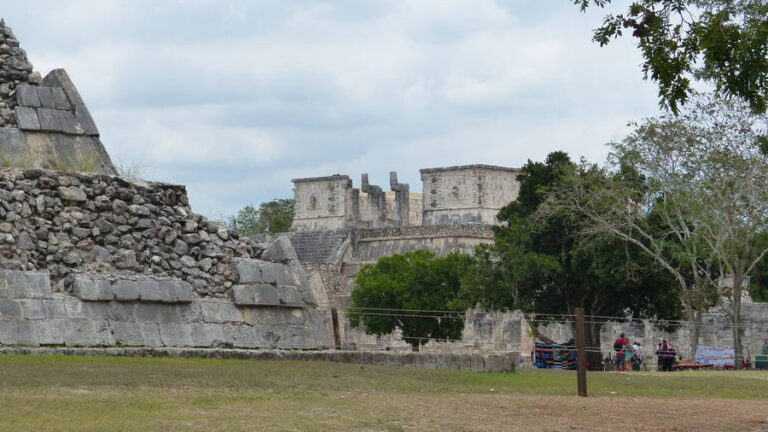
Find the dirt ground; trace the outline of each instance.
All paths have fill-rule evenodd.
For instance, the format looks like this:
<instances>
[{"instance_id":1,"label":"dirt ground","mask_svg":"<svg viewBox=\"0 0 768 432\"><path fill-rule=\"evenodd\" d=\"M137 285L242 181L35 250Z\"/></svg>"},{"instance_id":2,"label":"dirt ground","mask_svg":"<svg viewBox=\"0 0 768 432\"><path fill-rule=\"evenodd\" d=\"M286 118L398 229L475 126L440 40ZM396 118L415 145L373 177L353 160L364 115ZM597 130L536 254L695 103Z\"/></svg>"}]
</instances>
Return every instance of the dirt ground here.
<instances>
[{"instance_id":1,"label":"dirt ground","mask_svg":"<svg viewBox=\"0 0 768 432\"><path fill-rule=\"evenodd\" d=\"M382 404L382 411L397 413L401 421L393 419L392 426L397 425L408 431L439 429L461 431L531 431L562 432L583 431L598 432L635 431L662 432L768 431L768 401L707 399L678 399L589 397L583 398L560 396L516 396L492 395L479 395L445 396L438 401L433 399L393 397L375 402Z\"/></svg>"},{"instance_id":2,"label":"dirt ground","mask_svg":"<svg viewBox=\"0 0 768 432\"><path fill-rule=\"evenodd\" d=\"M571 372L530 370L517 374L480 374L465 372L318 362L40 356L0 356L0 431L70 432L107 431L136 432L230 432L234 431L287 432L383 431L388 432L474 432L486 431L553 432L593 431L598 432L768 432L768 373L757 371L693 373L594 373L588 375L590 398L577 398L575 376Z\"/></svg>"}]
</instances>

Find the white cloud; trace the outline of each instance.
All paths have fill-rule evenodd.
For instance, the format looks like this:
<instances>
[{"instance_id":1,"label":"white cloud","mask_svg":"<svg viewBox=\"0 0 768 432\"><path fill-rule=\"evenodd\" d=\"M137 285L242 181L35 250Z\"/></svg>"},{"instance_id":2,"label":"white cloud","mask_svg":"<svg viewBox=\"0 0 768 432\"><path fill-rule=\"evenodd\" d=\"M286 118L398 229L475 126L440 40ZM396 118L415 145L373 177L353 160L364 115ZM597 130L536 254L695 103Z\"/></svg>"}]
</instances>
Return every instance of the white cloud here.
<instances>
[{"instance_id":1,"label":"white cloud","mask_svg":"<svg viewBox=\"0 0 768 432\"><path fill-rule=\"evenodd\" d=\"M599 161L605 156L604 143L625 133L625 121L656 113L655 87L641 81L639 54L628 40L601 49L591 42L591 29L601 21L601 10L585 15L569 2L531 2L504 0L299 0L288 2L241 0L150 1L86 0L72 1L39 0L9 4L3 11L39 71L65 66L88 103L112 157L145 165L160 180L189 184L190 195L200 212L233 211L242 205L291 194L290 178L345 173L357 180L361 172L370 172L372 181L387 185L387 171L394 170L417 191L420 187L418 168L476 163L520 166L528 159L542 159L549 152L561 149Z\"/></svg>"}]
</instances>

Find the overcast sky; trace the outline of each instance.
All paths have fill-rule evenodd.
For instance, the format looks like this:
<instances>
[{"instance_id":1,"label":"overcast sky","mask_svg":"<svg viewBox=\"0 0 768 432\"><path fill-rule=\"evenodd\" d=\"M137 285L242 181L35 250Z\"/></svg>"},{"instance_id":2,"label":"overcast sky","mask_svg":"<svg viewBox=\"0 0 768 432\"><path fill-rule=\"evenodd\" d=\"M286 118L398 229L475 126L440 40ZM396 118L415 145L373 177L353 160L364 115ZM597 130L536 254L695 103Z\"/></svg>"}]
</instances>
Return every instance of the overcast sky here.
<instances>
[{"instance_id":1,"label":"overcast sky","mask_svg":"<svg viewBox=\"0 0 768 432\"><path fill-rule=\"evenodd\" d=\"M591 42L591 30L599 25L604 11L595 9L584 15L568 0L231 0L0 0L0 14L14 31L36 69L42 73L61 66L69 72L95 118L105 145L115 162L143 165L147 179L186 184L196 212L211 215L233 213L243 205L292 196L291 178L348 173L358 187L361 172L369 172L372 183L388 187L388 172L395 169L413 191L421 191L420 168L481 163L517 167L529 160L542 160L550 151L561 150L599 162L606 157L605 143L625 135L627 122L659 113L654 85L642 80L641 58L629 39L602 48Z\"/></svg>"}]
</instances>

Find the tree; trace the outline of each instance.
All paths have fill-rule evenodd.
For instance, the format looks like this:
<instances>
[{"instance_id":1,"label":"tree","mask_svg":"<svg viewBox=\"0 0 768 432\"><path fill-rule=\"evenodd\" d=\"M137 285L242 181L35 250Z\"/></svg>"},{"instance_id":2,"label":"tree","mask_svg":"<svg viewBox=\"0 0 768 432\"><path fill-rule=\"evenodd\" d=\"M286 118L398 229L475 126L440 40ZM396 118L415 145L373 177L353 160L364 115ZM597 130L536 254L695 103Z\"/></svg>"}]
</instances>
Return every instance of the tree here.
<instances>
[{"instance_id":1,"label":"tree","mask_svg":"<svg viewBox=\"0 0 768 432\"><path fill-rule=\"evenodd\" d=\"M456 301L460 288L460 279L470 259L466 255L452 254L442 258L435 257L434 253L422 250L382 258L374 265L364 265L357 276L351 297L352 303L348 316L352 327L363 326L367 334L388 334L400 328L404 339L410 342L414 350L431 339L460 339L463 326L463 313Z\"/></svg>"},{"instance_id":2,"label":"tree","mask_svg":"<svg viewBox=\"0 0 768 432\"><path fill-rule=\"evenodd\" d=\"M606 15L602 26L595 30L593 40L603 46L609 43L611 39L621 37L627 29L636 40L644 58L642 67L645 77L657 82L660 104L677 113L680 105L684 104L692 94L691 79L709 82L725 96L736 96L746 101L754 113L765 113L768 100L768 3L764 0L636 0L631 3L626 13ZM612 0L573 0L584 12L591 4L604 8Z\"/></svg>"},{"instance_id":3,"label":"tree","mask_svg":"<svg viewBox=\"0 0 768 432\"><path fill-rule=\"evenodd\" d=\"M267 202L261 203L258 209L251 205L246 206L238 211L237 215L229 217L225 224L231 229L242 235L250 235L268 232L285 232L289 231L292 223L294 212L294 199L274 199Z\"/></svg>"},{"instance_id":4,"label":"tree","mask_svg":"<svg viewBox=\"0 0 768 432\"><path fill-rule=\"evenodd\" d=\"M729 301L720 305L731 318L737 367L741 364L741 296L745 282L768 251L768 244L760 239L768 230L768 156L760 146L766 131L765 119L753 116L747 106L710 97L699 97L679 116L664 115L635 126L635 131L619 143L612 143L608 169L598 169L606 180L598 187L575 178L552 195L550 211L572 211L588 219L591 223L581 232L587 235L610 235L635 245L671 274L678 282L694 331L700 327L700 312L708 306L707 287L720 287ZM620 174L627 171L639 173L641 181ZM692 346L696 346L699 334L693 333ZM721 286L725 278L731 280L728 287Z\"/></svg>"},{"instance_id":5,"label":"tree","mask_svg":"<svg viewBox=\"0 0 768 432\"><path fill-rule=\"evenodd\" d=\"M479 247L474 259L475 266L468 271L463 286L463 295L469 307L478 306L496 310L521 310L525 313L535 313L537 319L574 314L577 307L583 307L590 318L586 334L589 362L596 366L601 363L600 344L600 329L607 317L624 316L629 313L639 316L674 318L679 314L680 306L674 283L632 245L609 236L579 236L586 221L583 216L567 211L552 211L543 216L539 210L546 204L551 190L575 176L587 178L597 174L590 171L582 171L565 153L556 152L549 155L545 163L528 161L519 173L520 191L517 200L502 208L498 216L500 224L494 227L495 240L493 245Z\"/></svg>"}]
</instances>

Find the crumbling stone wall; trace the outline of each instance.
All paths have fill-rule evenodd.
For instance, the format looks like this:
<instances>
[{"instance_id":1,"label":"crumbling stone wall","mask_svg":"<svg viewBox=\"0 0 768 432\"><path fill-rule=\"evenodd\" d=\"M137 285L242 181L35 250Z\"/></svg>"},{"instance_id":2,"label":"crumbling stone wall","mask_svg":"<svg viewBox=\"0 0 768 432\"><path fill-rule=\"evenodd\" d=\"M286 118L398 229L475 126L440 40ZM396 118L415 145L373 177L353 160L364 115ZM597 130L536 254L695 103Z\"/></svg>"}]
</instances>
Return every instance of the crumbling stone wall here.
<instances>
[{"instance_id":1,"label":"crumbling stone wall","mask_svg":"<svg viewBox=\"0 0 768 432\"><path fill-rule=\"evenodd\" d=\"M99 137L100 133L75 85L64 69L55 69L42 78L33 68L10 28L0 19L0 166L14 166L22 168L53 168L74 171L101 172L115 175L116 171Z\"/></svg>"},{"instance_id":2,"label":"crumbling stone wall","mask_svg":"<svg viewBox=\"0 0 768 432\"><path fill-rule=\"evenodd\" d=\"M476 246L493 241L493 233L489 225L444 225L436 226L391 227L375 229L352 230L352 256L355 262L364 263L374 262L382 257L405 253L422 249L430 250L440 256L444 256L450 253L458 253L473 254Z\"/></svg>"},{"instance_id":3,"label":"crumbling stone wall","mask_svg":"<svg viewBox=\"0 0 768 432\"><path fill-rule=\"evenodd\" d=\"M158 183L130 182L119 177L102 174L68 173L58 171L2 169L0 176L0 268L23 270L48 270L58 291L70 290L72 281L71 275L77 271L124 274L141 274L172 277L188 282L199 296L222 297L239 279L235 267L235 258L258 258L263 251L249 239L241 239L234 233L192 212L183 186Z\"/></svg>"},{"instance_id":4,"label":"crumbling stone wall","mask_svg":"<svg viewBox=\"0 0 768 432\"><path fill-rule=\"evenodd\" d=\"M129 346L169 346L316 349L331 345L325 321L310 290L308 279L288 239L283 237L259 245L191 212L184 186L130 181L110 175L7 168L0 170L0 345Z\"/></svg>"},{"instance_id":5,"label":"crumbling stone wall","mask_svg":"<svg viewBox=\"0 0 768 432\"><path fill-rule=\"evenodd\" d=\"M20 46L19 42L15 37L10 27L6 26L4 20L0 19L0 128L16 126L14 112L17 105L16 96L17 87L24 83L39 84L41 80L40 74L33 72L33 67L27 58L26 53Z\"/></svg>"}]
</instances>

